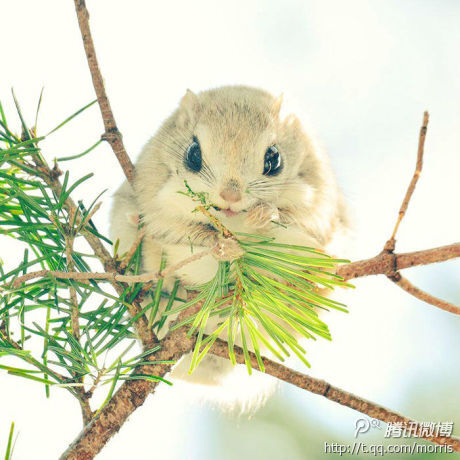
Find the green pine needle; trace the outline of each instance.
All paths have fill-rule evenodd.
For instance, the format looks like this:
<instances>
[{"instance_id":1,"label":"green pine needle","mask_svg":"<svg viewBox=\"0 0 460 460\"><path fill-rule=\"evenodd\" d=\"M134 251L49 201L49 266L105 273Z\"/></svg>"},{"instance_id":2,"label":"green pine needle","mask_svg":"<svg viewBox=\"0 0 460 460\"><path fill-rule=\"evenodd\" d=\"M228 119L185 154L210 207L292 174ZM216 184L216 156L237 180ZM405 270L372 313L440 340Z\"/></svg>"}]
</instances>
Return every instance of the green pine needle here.
<instances>
[{"instance_id":1,"label":"green pine needle","mask_svg":"<svg viewBox=\"0 0 460 460\"><path fill-rule=\"evenodd\" d=\"M14 449L15 441L13 441L14 429L15 425L13 421L11 424L7 442L4 460L12 460L13 451Z\"/></svg>"}]
</instances>

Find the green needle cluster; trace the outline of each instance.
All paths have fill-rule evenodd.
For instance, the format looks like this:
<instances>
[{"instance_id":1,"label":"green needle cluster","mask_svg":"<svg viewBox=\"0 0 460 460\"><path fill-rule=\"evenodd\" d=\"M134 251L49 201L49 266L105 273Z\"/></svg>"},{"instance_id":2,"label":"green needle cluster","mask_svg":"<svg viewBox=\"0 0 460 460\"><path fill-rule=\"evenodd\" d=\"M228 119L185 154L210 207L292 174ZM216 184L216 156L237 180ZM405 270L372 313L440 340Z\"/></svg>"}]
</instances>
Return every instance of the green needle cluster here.
<instances>
[{"instance_id":1,"label":"green needle cluster","mask_svg":"<svg viewBox=\"0 0 460 460\"><path fill-rule=\"evenodd\" d=\"M346 312L346 306L321 294L322 290L332 290L335 286L352 287L332 272L337 264L348 261L340 259L334 259L313 248L276 243L274 239L257 235L236 233L239 243L245 251L243 257L231 262L221 262L214 278L204 285L193 289L198 292L193 299L166 313L177 313L199 302L203 302L199 312L175 325L174 329L189 324L189 334L198 334L193 354L190 371L194 370L218 337L226 339L228 343L229 357L235 365L234 343L238 335L245 354L248 372L252 373L248 350L251 348L256 355L260 371L265 371L261 356L261 348L268 350L281 361L293 352L308 366L304 349L299 342L300 337L311 339L321 337L330 340L331 336L327 326L318 315L318 310L336 309ZM205 336L205 331L209 318L218 316L218 328Z\"/></svg>"},{"instance_id":2,"label":"green needle cluster","mask_svg":"<svg viewBox=\"0 0 460 460\"><path fill-rule=\"evenodd\" d=\"M110 399L119 381L141 378L165 381L156 377L133 374L137 367L146 363L145 356L156 350L152 349L141 353L136 353L137 338L133 326L135 319L128 314L128 307L141 288L142 284L127 285L120 296L93 279L88 282L47 277L17 285L13 282L20 276L36 270L69 271L65 243L70 237L75 243L71 254L73 269L79 273L94 271L95 256L88 251L81 235L84 230L111 244L110 240L100 234L92 220L88 218L100 195L89 204L78 202L77 211L70 213L64 204L80 185L91 178L92 173L71 182L69 172L61 173L62 186L59 192L50 186L49 174L61 174L57 165L49 169L40 152L39 144L47 136L36 136L35 128L28 128L15 98L22 134L15 134L8 124L3 108L0 103L0 238L10 237L22 242L23 252L17 259L13 269L5 270L6 262L12 267L12 260L0 261L0 368L11 374L44 384L47 396L52 386L63 387L80 400L83 392L93 387L107 388L105 403ZM137 274L140 266L140 247L133 256L127 269ZM69 117L50 132L49 136L92 105L94 101ZM72 313L77 310L79 328L75 331L72 324ZM70 288L76 292L76 305L71 301ZM70 155L77 158L82 155Z\"/></svg>"}]
</instances>

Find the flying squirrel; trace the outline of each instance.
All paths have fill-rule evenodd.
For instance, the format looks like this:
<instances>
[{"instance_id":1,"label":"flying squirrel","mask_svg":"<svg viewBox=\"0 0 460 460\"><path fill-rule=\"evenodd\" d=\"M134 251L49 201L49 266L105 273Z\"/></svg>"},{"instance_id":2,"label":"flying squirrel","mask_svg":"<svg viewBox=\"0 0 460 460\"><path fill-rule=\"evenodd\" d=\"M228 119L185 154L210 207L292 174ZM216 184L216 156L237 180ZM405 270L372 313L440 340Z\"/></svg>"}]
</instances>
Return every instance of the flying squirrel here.
<instances>
[{"instance_id":1,"label":"flying squirrel","mask_svg":"<svg viewBox=\"0 0 460 460\"><path fill-rule=\"evenodd\" d=\"M328 252L337 251L337 244L348 232L349 226L346 207L327 156L305 132L298 118L293 115L280 119L281 97L275 97L261 89L243 86L226 86L194 94L188 89L179 106L164 122L143 149L135 166L135 177L132 187L127 181L116 191L111 216L111 237L113 241L119 240L119 254L127 251L136 240L139 215L146 229L142 250L142 271L158 272L163 252L166 256L166 267L177 263L198 252L215 246L219 239L219 232L205 215L194 210L198 204L178 191L185 191L185 183L195 192L204 192L214 207L210 210L229 231L272 236L278 242L312 247ZM208 385L220 385L223 377L231 372L233 367L228 360L208 354L192 374L188 374L190 357L185 355L172 371L171 377ZM200 285L210 280L216 273L218 261L212 254L183 267L164 281L164 288L170 291L177 278L185 285ZM209 318L206 332L215 331L218 319Z\"/></svg>"}]
</instances>

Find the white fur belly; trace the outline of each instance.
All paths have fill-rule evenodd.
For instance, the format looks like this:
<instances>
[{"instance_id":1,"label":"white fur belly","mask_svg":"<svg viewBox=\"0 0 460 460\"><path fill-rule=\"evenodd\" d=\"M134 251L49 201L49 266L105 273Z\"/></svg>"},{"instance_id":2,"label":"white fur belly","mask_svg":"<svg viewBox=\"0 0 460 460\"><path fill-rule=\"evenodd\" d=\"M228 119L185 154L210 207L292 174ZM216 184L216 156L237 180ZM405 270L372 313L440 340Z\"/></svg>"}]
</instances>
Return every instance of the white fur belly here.
<instances>
[{"instance_id":1,"label":"white fur belly","mask_svg":"<svg viewBox=\"0 0 460 460\"><path fill-rule=\"evenodd\" d=\"M176 274L183 283L185 285L200 285L212 279L217 271L218 263L216 259L211 255L208 255L194 262L189 263L179 270L176 271ZM168 266L174 265L195 254L210 249L202 246L193 246L193 248L189 245L166 245L165 249L167 256Z\"/></svg>"}]
</instances>

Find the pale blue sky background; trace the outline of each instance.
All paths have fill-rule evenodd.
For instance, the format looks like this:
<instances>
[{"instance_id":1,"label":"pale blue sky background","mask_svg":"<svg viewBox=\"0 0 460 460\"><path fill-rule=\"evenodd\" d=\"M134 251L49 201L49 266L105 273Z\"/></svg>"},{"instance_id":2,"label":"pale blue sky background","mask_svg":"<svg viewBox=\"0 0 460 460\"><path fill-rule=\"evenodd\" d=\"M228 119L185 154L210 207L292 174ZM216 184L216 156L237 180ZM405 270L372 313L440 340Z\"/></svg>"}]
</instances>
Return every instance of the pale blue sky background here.
<instances>
[{"instance_id":1,"label":"pale blue sky background","mask_svg":"<svg viewBox=\"0 0 460 460\"><path fill-rule=\"evenodd\" d=\"M392 229L402 197L413 171L418 136L423 110L428 109L432 115L426 144L425 168L398 238L398 249L405 252L459 241L460 153L460 2L443 0L307 1L173 1L169 2L88 0L95 42L110 98L129 153L134 158L159 124L174 108L187 87L195 91L225 84L245 83L285 94L285 112L295 111L313 131L329 153L355 218L356 242L353 258L369 257L379 252ZM350 314L330 313L328 319L335 340L331 343L314 343L308 348L312 374L412 417L427 421L455 420L460 427L459 319L407 296L383 277L356 281L357 290L341 294L350 307ZM352 441L357 413L284 384L275 397L254 417L227 415L189 398L189 394L164 388L136 412L98 458L105 460L157 458L160 451L163 459L321 459L324 441ZM94 97L71 0L1 2L3 47L0 77L0 99L12 113L10 86L14 86L27 118L32 121L39 90L46 86L38 131L43 134ZM55 390L52 398L46 401L42 387L0 373L0 445L13 419L20 432L15 455L19 460L56 458L81 427L78 406L64 391ZM95 142L103 131L96 107L42 144L48 158L79 153ZM110 194L124 178L109 148L105 145L71 166L74 179L92 170L96 177L81 190L82 197L93 197L106 187ZM434 294L459 303L459 262L408 270L407 277ZM95 218L100 229L106 230L110 198ZM0 238L1 258L12 258L17 248ZM375 431L374 443L383 441L383 433Z\"/></svg>"}]
</instances>

